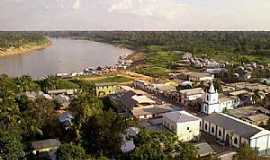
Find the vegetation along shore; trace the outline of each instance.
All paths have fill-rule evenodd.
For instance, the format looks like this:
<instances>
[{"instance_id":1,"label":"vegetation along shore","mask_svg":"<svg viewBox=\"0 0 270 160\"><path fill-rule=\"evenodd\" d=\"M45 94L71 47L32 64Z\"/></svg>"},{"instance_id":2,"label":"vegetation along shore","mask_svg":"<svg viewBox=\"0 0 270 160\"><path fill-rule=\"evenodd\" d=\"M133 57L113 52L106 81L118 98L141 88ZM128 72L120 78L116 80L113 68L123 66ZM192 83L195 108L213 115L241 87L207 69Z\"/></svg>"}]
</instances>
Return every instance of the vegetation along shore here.
<instances>
[{"instance_id":1,"label":"vegetation along shore","mask_svg":"<svg viewBox=\"0 0 270 160\"><path fill-rule=\"evenodd\" d=\"M25 54L35 50L38 50L43 49L49 46L51 43L47 37L37 33L30 33L18 32L14 33L6 32L0 32L0 57L4 57L14 55Z\"/></svg>"}]
</instances>

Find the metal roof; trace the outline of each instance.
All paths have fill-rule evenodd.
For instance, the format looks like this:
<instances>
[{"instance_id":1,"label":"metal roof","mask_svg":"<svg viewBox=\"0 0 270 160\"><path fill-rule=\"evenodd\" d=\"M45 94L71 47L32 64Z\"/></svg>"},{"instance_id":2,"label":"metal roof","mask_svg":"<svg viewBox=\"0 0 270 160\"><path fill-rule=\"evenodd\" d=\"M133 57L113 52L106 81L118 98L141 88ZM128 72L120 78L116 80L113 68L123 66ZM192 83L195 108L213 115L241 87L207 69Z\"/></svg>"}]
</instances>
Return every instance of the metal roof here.
<instances>
[{"instance_id":1,"label":"metal roof","mask_svg":"<svg viewBox=\"0 0 270 160\"><path fill-rule=\"evenodd\" d=\"M32 148L35 149L41 149L46 148L57 147L61 145L61 142L57 139L46 139L48 140L44 140L36 141L32 142Z\"/></svg>"},{"instance_id":2,"label":"metal roof","mask_svg":"<svg viewBox=\"0 0 270 160\"><path fill-rule=\"evenodd\" d=\"M241 120L222 113L213 113L208 116L204 117L203 116L203 120L212 123L221 127L227 130L230 130L236 134L242 137L249 138L253 136L263 130L265 130L264 129L248 123Z\"/></svg>"},{"instance_id":3,"label":"metal roof","mask_svg":"<svg viewBox=\"0 0 270 160\"><path fill-rule=\"evenodd\" d=\"M164 114L163 116L171 120L172 121L177 123L177 122L181 123L182 121L182 123L187 122L200 120L199 118L192 115L184 111L178 111L174 112L169 112Z\"/></svg>"}]
</instances>

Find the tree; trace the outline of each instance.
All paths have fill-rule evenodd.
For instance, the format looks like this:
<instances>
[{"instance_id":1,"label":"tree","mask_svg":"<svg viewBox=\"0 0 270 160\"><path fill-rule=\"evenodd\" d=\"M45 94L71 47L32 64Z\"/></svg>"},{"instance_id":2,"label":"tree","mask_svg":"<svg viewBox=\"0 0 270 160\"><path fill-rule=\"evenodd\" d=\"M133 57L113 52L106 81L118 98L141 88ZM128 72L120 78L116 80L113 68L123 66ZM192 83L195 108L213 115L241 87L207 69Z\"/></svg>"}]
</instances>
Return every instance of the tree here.
<instances>
[{"instance_id":1,"label":"tree","mask_svg":"<svg viewBox=\"0 0 270 160\"><path fill-rule=\"evenodd\" d=\"M19 108L17 104L15 99L15 95L13 91L9 90L5 90L4 88L0 87L0 128L3 129L11 129L18 128L19 126L18 122L19 122L21 118L20 115Z\"/></svg>"},{"instance_id":2,"label":"tree","mask_svg":"<svg viewBox=\"0 0 270 160\"><path fill-rule=\"evenodd\" d=\"M70 105L70 110L73 114L74 113L78 126L82 126L80 125L87 120L90 117L101 112L103 107L103 105L102 101L98 99L98 98L85 93L81 93L83 94L78 95L78 97L72 100L71 104Z\"/></svg>"},{"instance_id":3,"label":"tree","mask_svg":"<svg viewBox=\"0 0 270 160\"><path fill-rule=\"evenodd\" d=\"M195 147L189 144L179 142L176 136L172 135L171 133L164 131L160 132L147 130L142 130L139 134L135 141L136 148L132 153L130 158L135 160L145 160L143 159L154 160L158 159L169 160L175 159L184 160L196 160L196 157L197 153Z\"/></svg>"},{"instance_id":4,"label":"tree","mask_svg":"<svg viewBox=\"0 0 270 160\"><path fill-rule=\"evenodd\" d=\"M63 144L58 148L57 155L58 160L85 160L89 158L85 151L81 146L69 144Z\"/></svg>"},{"instance_id":5,"label":"tree","mask_svg":"<svg viewBox=\"0 0 270 160\"><path fill-rule=\"evenodd\" d=\"M251 150L253 149L248 146L249 145L245 145L241 147L240 148L237 153L233 158L233 160L259 160L259 158L256 152L257 151Z\"/></svg>"},{"instance_id":6,"label":"tree","mask_svg":"<svg viewBox=\"0 0 270 160\"><path fill-rule=\"evenodd\" d=\"M176 156L176 159L185 160L196 160L197 158L197 152L194 146L191 145L186 143L179 143L176 150L180 153L180 154Z\"/></svg>"},{"instance_id":7,"label":"tree","mask_svg":"<svg viewBox=\"0 0 270 160\"><path fill-rule=\"evenodd\" d=\"M39 88L38 84L34 82L30 76L24 76L16 78L16 81L15 79L18 88L20 92L33 91L38 91L39 89Z\"/></svg>"},{"instance_id":8,"label":"tree","mask_svg":"<svg viewBox=\"0 0 270 160\"><path fill-rule=\"evenodd\" d=\"M119 116L115 113L111 111L106 111L88 118L88 120L84 123L83 123L81 131L82 139L81 137L82 144L87 151L95 155L96 155L102 154L110 156L119 154L122 141L122 134L124 133L125 127L125 123L123 118Z\"/></svg>"},{"instance_id":9,"label":"tree","mask_svg":"<svg viewBox=\"0 0 270 160\"><path fill-rule=\"evenodd\" d=\"M68 80L62 79L58 77L54 76L48 76L47 78L38 82L40 86L42 91L47 92L48 90L63 89L72 89L80 87L76 84Z\"/></svg>"},{"instance_id":10,"label":"tree","mask_svg":"<svg viewBox=\"0 0 270 160\"><path fill-rule=\"evenodd\" d=\"M53 102L44 98L37 98L34 102L32 101L28 101L27 105L27 109L23 112L22 113L23 120L21 126L23 128L24 136L33 138L34 137L37 135L40 136L44 135L43 128L44 127L50 122L52 122L56 117L54 110L55 106Z\"/></svg>"},{"instance_id":11,"label":"tree","mask_svg":"<svg viewBox=\"0 0 270 160\"><path fill-rule=\"evenodd\" d=\"M76 80L72 81L73 83L78 84L80 89L82 93L85 93L91 96L95 96L96 94L95 88L95 84L91 81L83 80Z\"/></svg>"},{"instance_id":12,"label":"tree","mask_svg":"<svg viewBox=\"0 0 270 160\"><path fill-rule=\"evenodd\" d=\"M25 155L23 148L24 149L23 143L22 145L21 141L21 137L16 132L12 131L6 131L0 130L0 159L7 160L15 160L22 159Z\"/></svg>"}]
</instances>

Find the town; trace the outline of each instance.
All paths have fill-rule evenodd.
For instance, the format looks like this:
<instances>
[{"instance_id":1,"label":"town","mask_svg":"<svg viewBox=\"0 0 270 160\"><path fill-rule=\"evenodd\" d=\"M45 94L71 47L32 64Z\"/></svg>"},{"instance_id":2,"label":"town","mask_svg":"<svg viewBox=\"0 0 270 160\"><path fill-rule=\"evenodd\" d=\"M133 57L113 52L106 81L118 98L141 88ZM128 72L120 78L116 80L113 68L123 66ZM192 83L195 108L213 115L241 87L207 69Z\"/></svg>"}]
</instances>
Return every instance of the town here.
<instances>
[{"instance_id":1,"label":"town","mask_svg":"<svg viewBox=\"0 0 270 160\"><path fill-rule=\"evenodd\" d=\"M27 91L22 94L17 95L20 102L25 95L29 101L35 102L38 99L42 98L57 104L57 108L51 113L56 112L58 122L64 130L64 134L69 135L76 123L86 120L89 113L75 106L85 103L82 107L86 110L85 105L92 105L96 106L95 102L79 100L79 98L89 98L81 96L88 92L102 100L107 102L105 104L117 115L125 119L125 134L121 135L120 146L122 154L132 153L137 147L136 142L140 133L146 130L156 133L160 133L167 132L177 137L178 141L192 145L197 152L192 153L195 158L208 159L215 157L222 160L232 159L242 147L247 147L253 150L258 156L268 159L270 152L270 111L269 100L270 86L267 85L267 79L262 78L254 82L252 76L254 71L265 69L265 66L254 63L234 67L231 77L235 82L228 81L228 69L229 63L221 63L213 60L193 57L192 53L183 53L182 59L180 59L176 69L165 78L160 79L136 73L131 70L135 63L127 58L120 57L117 65L95 68L86 68L83 72L70 74L62 73L56 74L54 77L60 81L69 81L76 82L87 79L92 80L91 83L87 83L88 87L79 83L82 87L63 87L60 89L46 89L45 92L39 91ZM31 142L32 155L40 158L45 157L52 159L56 158L57 151L61 145L60 137L50 136L55 138L45 139ZM91 86L95 87L86 92L82 91ZM124 81L118 81L121 77ZM48 81L47 78L42 81Z\"/></svg>"},{"instance_id":2,"label":"town","mask_svg":"<svg viewBox=\"0 0 270 160\"><path fill-rule=\"evenodd\" d=\"M0 0L0 160L270 160L270 0L115 0Z\"/></svg>"}]
</instances>

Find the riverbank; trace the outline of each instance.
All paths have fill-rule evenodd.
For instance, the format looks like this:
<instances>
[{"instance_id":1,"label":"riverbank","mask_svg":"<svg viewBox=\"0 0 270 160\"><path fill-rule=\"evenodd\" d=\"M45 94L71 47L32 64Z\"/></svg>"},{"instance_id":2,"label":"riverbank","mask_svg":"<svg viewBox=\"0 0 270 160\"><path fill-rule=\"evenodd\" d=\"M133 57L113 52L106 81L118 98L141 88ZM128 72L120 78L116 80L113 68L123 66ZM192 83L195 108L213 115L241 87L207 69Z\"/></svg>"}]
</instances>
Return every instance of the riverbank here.
<instances>
[{"instance_id":1,"label":"riverbank","mask_svg":"<svg viewBox=\"0 0 270 160\"><path fill-rule=\"evenodd\" d=\"M22 47L18 48L14 48L14 47L4 50L1 50L0 48L0 58L11 56L18 55L28 54L33 52L34 51L41 50L46 48L50 46L51 44L52 46L52 42L49 39L48 42L44 43L45 44L38 45L34 43L30 43L25 45Z\"/></svg>"}]
</instances>

